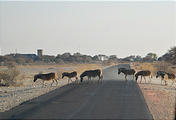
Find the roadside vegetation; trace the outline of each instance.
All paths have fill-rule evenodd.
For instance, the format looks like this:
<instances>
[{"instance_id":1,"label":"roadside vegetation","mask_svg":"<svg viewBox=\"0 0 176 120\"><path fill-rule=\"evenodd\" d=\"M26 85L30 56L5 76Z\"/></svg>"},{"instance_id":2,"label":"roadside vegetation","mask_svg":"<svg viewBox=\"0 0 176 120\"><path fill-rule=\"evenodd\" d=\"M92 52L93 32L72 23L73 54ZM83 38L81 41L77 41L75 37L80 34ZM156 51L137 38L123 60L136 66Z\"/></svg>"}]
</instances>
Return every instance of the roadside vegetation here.
<instances>
[{"instance_id":1,"label":"roadside vegetation","mask_svg":"<svg viewBox=\"0 0 176 120\"><path fill-rule=\"evenodd\" d=\"M152 71L152 74L155 75L156 75L157 71L166 71L167 72L176 74L176 68L172 66L175 66L167 62L163 61L157 61L155 62L151 62L153 63L146 62L142 63L136 62L134 63L133 68L137 71L144 70L148 70Z\"/></svg>"},{"instance_id":2,"label":"roadside vegetation","mask_svg":"<svg viewBox=\"0 0 176 120\"><path fill-rule=\"evenodd\" d=\"M1 86L5 86L20 85L21 84L20 81L21 80L23 79L23 76L18 69L17 69L15 64L13 63L8 63L7 68L8 69L0 71L0 84Z\"/></svg>"}]
</instances>

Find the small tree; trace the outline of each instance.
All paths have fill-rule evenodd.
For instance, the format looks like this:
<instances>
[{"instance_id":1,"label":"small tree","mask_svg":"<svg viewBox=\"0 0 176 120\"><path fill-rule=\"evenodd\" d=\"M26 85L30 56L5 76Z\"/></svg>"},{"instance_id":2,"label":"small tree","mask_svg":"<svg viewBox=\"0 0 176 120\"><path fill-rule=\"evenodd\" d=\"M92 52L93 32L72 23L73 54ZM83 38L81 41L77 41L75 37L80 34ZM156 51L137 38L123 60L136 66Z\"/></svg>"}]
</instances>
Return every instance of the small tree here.
<instances>
[{"instance_id":1,"label":"small tree","mask_svg":"<svg viewBox=\"0 0 176 120\"><path fill-rule=\"evenodd\" d=\"M148 53L143 59L143 61L150 62L156 61L157 59L157 54L155 53Z\"/></svg>"},{"instance_id":2,"label":"small tree","mask_svg":"<svg viewBox=\"0 0 176 120\"><path fill-rule=\"evenodd\" d=\"M168 53L169 58L168 61L169 62L173 64L176 64L176 46L172 48L171 48Z\"/></svg>"},{"instance_id":3,"label":"small tree","mask_svg":"<svg viewBox=\"0 0 176 120\"><path fill-rule=\"evenodd\" d=\"M165 54L158 59L160 61L164 61L168 62L172 64L176 64L176 46L174 47L173 47Z\"/></svg>"}]
</instances>

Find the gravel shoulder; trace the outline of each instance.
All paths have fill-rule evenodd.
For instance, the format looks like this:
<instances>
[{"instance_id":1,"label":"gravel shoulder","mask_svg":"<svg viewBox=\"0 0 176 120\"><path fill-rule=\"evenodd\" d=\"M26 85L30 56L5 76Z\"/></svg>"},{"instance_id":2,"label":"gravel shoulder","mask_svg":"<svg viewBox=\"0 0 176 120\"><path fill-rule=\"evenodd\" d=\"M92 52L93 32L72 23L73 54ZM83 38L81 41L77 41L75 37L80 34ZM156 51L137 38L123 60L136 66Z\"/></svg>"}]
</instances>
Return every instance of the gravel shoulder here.
<instances>
[{"instance_id":1,"label":"gravel shoulder","mask_svg":"<svg viewBox=\"0 0 176 120\"><path fill-rule=\"evenodd\" d=\"M56 89L57 88L61 87L67 84L67 80L65 79L63 80L62 80L58 82L58 86L57 87L54 83L51 87L49 81L48 84L46 82L46 86L42 87L43 86L39 83L35 84L36 85L31 85L19 87L2 87L0 93L0 112L4 112L14 107L19 105L20 104L25 101L30 100L36 97L40 96L49 92Z\"/></svg>"},{"instance_id":2,"label":"gravel shoulder","mask_svg":"<svg viewBox=\"0 0 176 120\"><path fill-rule=\"evenodd\" d=\"M175 116L175 112L176 94L176 88L168 86L166 86L158 84L147 84L141 83L143 84L139 84L139 85L141 89L148 106L149 109L153 116L155 120L174 120Z\"/></svg>"}]
</instances>

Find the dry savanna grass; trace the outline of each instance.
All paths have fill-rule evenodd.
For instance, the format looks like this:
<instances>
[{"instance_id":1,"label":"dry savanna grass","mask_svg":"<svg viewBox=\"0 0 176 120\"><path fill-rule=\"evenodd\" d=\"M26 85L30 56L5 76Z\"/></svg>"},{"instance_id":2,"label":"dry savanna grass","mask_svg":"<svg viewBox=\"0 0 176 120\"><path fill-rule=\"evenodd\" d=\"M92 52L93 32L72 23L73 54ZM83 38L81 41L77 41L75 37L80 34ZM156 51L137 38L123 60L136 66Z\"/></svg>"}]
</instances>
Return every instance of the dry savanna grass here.
<instances>
[{"instance_id":1,"label":"dry savanna grass","mask_svg":"<svg viewBox=\"0 0 176 120\"><path fill-rule=\"evenodd\" d=\"M157 69L158 70L166 71L167 72L176 74L176 70L175 66L166 62L158 62L154 65Z\"/></svg>"},{"instance_id":2,"label":"dry savanna grass","mask_svg":"<svg viewBox=\"0 0 176 120\"><path fill-rule=\"evenodd\" d=\"M144 62L146 63L141 63L135 62L133 66L133 69L137 70L135 71L145 70L149 70L154 74L152 75L156 75L156 72L159 71L163 71L171 73L175 73L174 74L176 73L176 69L173 67L174 66L170 64L165 62L158 62L148 63Z\"/></svg>"},{"instance_id":3,"label":"dry savanna grass","mask_svg":"<svg viewBox=\"0 0 176 120\"><path fill-rule=\"evenodd\" d=\"M60 78L62 76L60 75L64 72L71 72L76 71L78 75L76 76L80 76L81 73L87 70L101 69L102 71L102 65L100 64L70 64L63 67L73 67L73 69L67 70L61 70L59 74L58 74Z\"/></svg>"},{"instance_id":4,"label":"dry savanna grass","mask_svg":"<svg viewBox=\"0 0 176 120\"><path fill-rule=\"evenodd\" d=\"M113 61L109 60L104 60L102 64L104 65L102 66L112 66L117 64Z\"/></svg>"},{"instance_id":5,"label":"dry savanna grass","mask_svg":"<svg viewBox=\"0 0 176 120\"><path fill-rule=\"evenodd\" d=\"M153 65L156 63L134 63L134 64L133 68L137 71L145 70L149 70L153 72L154 74L157 70L156 67Z\"/></svg>"},{"instance_id":6,"label":"dry savanna grass","mask_svg":"<svg viewBox=\"0 0 176 120\"><path fill-rule=\"evenodd\" d=\"M0 86L18 86L22 85L22 82L21 81L24 77L16 67L9 67L5 70L0 71Z\"/></svg>"}]
</instances>

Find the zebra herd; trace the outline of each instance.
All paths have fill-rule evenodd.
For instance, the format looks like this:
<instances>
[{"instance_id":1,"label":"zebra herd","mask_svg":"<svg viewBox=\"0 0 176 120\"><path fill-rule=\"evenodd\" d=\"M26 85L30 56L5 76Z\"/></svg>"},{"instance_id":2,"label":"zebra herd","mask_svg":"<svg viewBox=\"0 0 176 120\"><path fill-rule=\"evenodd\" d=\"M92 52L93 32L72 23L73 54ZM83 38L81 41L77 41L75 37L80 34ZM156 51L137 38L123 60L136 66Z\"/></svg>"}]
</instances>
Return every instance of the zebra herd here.
<instances>
[{"instance_id":1,"label":"zebra herd","mask_svg":"<svg viewBox=\"0 0 176 120\"><path fill-rule=\"evenodd\" d=\"M137 81L139 76L141 76L141 79L140 84L142 80L142 76L144 79L146 84L146 78L144 77L149 76L150 82L148 83L151 83L152 73L151 71L147 70L138 71L136 74L136 71L133 69L119 68L118 70L118 74L123 73L125 76L126 81L127 79L127 75L133 75L133 81L135 76L136 83ZM160 77L161 79L161 85L164 81L165 85L168 85L168 80L171 80L172 82L171 87L175 82L176 84L176 78L175 74L166 72L164 71L157 71L156 76L156 78Z\"/></svg>"},{"instance_id":2,"label":"zebra herd","mask_svg":"<svg viewBox=\"0 0 176 120\"><path fill-rule=\"evenodd\" d=\"M133 81L135 77L136 83L138 79L138 77L141 77L140 84L142 80L143 77L145 81L146 84L146 78L144 78L148 76L150 80L149 83L151 83L152 76L152 72L148 70L144 70L136 72L134 69L118 68L118 74L119 74L123 73L125 76L125 80L127 80L127 76L130 75L134 76L133 77ZM83 78L86 77L87 77L90 82L91 78L98 77L98 82L101 81L101 83L103 78L102 71L100 69L96 69L94 70L87 70L83 72L80 76L80 82L83 82ZM175 75L173 73L169 73L164 71L158 71L156 74L156 78L160 77L161 79L161 85L164 81L165 85L168 85L168 80L172 80L172 86L175 82L176 83ZM58 79L57 73L53 72L54 73L42 74L38 74L34 76L34 81L33 79L34 83L37 79L41 79L43 82L43 86L45 81L49 81L51 80L53 81L51 85L51 87L55 80L57 84L59 79L59 77ZM68 79L68 84L71 80L72 83L72 78L75 78L75 81L78 81L77 72L75 71L71 72L63 72L62 75L62 80L65 77L69 78Z\"/></svg>"},{"instance_id":3,"label":"zebra herd","mask_svg":"<svg viewBox=\"0 0 176 120\"><path fill-rule=\"evenodd\" d=\"M50 72L52 73L42 74L38 74L34 75L34 81L33 79L34 83L37 79L41 79L43 82L42 88L44 86L44 82L47 81L52 81L50 80L54 81L51 83L51 87L55 80L58 85L58 83L59 77L58 77L56 72ZM102 72L100 69L96 69L94 70L87 70L83 72L80 76L80 82L83 82L83 78L87 76L89 81L92 79L90 78L96 77L100 78L98 80L98 82L102 82L103 77ZM71 72L63 72L62 75L62 79L65 77L69 78L68 79L68 84L70 80L72 83L72 79L70 78L75 78L76 80L74 81L77 81L78 80L77 73L78 72L75 71Z\"/></svg>"}]
</instances>

